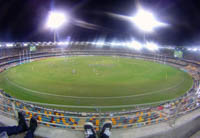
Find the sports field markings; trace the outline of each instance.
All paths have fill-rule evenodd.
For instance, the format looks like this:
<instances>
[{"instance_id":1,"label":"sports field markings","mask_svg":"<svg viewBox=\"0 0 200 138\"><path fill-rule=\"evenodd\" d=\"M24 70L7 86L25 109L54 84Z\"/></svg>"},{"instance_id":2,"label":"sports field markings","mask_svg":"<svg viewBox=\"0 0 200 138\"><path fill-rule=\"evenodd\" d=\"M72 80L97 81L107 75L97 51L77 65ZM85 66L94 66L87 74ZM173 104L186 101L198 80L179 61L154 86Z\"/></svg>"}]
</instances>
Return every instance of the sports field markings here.
<instances>
[{"instance_id":1,"label":"sports field markings","mask_svg":"<svg viewBox=\"0 0 200 138\"><path fill-rule=\"evenodd\" d=\"M22 89L30 92L35 93L42 95L46 95L60 97L79 99L115 99L126 98L137 97L149 95L157 93L162 93L168 90L170 90L176 88L180 85L186 80L184 79L177 84L171 87L169 87L165 89L160 90L148 93L141 94L135 95L124 96L112 97L85 97L71 96L59 95L55 94L51 94L44 92L33 90L29 89L19 85L20 84L17 84L11 81L6 77L4 77L7 81L8 82L12 85L14 86Z\"/></svg>"},{"instance_id":2,"label":"sports field markings","mask_svg":"<svg viewBox=\"0 0 200 138\"><path fill-rule=\"evenodd\" d=\"M158 93L164 93L165 91L173 89L177 87L182 84L185 80L185 78L177 84L173 86L169 87L165 89L152 91L152 92L140 94L134 95L123 96L109 97L87 97L71 96L60 95L54 94L50 94L46 92L43 92L30 89L24 87L16 83L11 81L7 78L6 79L8 82L16 87L20 88L24 90L25 90L25 93L27 93L26 91L32 92L32 93L36 93L42 95L46 95L60 97L70 98L79 99L116 99L125 98L138 97L143 96L150 95ZM147 72L151 72L152 69L148 69L150 70L147 70ZM142 65L145 67L146 67L146 65ZM138 63L134 63L132 64L136 64Z\"/></svg>"}]
</instances>

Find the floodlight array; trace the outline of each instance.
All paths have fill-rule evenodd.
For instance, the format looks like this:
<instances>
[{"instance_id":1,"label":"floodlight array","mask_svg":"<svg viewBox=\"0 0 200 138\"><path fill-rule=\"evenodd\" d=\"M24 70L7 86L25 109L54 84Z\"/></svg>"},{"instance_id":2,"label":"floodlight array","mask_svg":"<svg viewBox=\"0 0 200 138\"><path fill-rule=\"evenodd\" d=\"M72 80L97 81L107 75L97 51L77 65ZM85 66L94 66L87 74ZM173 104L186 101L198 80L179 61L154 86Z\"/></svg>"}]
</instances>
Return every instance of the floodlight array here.
<instances>
[{"instance_id":1,"label":"floodlight array","mask_svg":"<svg viewBox=\"0 0 200 138\"><path fill-rule=\"evenodd\" d=\"M56 43L60 46L65 46L69 45L69 42L58 42Z\"/></svg>"},{"instance_id":2,"label":"floodlight array","mask_svg":"<svg viewBox=\"0 0 200 138\"><path fill-rule=\"evenodd\" d=\"M26 46L24 47L28 46L28 43L23 43L23 46Z\"/></svg>"},{"instance_id":3,"label":"floodlight array","mask_svg":"<svg viewBox=\"0 0 200 138\"><path fill-rule=\"evenodd\" d=\"M83 42L77 41L72 41L66 40L68 41L50 42L15 42L17 43L11 42L0 42L0 48L4 48L21 47L25 47L33 45L34 46L60 46L77 45L84 46L89 45L101 48L101 47L106 46L108 46L112 48L127 48L133 50L137 50L137 51L141 50L146 49L153 52L154 51L156 51L160 49L166 49L173 50L177 49L177 47L170 45L160 46L156 43L154 42L150 42L142 43L138 41L134 40L126 41L118 41L106 42L105 40L93 41L81 41ZM200 52L200 47L196 46L194 47L189 46L191 47L182 47L182 49L193 52Z\"/></svg>"},{"instance_id":4,"label":"floodlight array","mask_svg":"<svg viewBox=\"0 0 200 138\"><path fill-rule=\"evenodd\" d=\"M161 47L157 46L159 45L153 42L148 42L144 44L140 43L139 41L133 40L132 41L126 42L113 41L111 42L100 41L96 42L87 42L87 44L91 44L91 45L99 47L108 46L113 47L111 48L123 47L136 50L138 51L144 48L149 50L151 51L155 51L159 49ZM78 43L76 44L80 44L82 43Z\"/></svg>"},{"instance_id":5,"label":"floodlight array","mask_svg":"<svg viewBox=\"0 0 200 138\"><path fill-rule=\"evenodd\" d=\"M135 41L130 42L127 46L130 48L137 50L141 50L143 47L141 43L137 41L133 40Z\"/></svg>"},{"instance_id":6,"label":"floodlight array","mask_svg":"<svg viewBox=\"0 0 200 138\"><path fill-rule=\"evenodd\" d=\"M65 14L61 12L55 11L51 11L49 14L47 22L47 27L53 29L57 29L63 25L67 20Z\"/></svg>"},{"instance_id":7,"label":"floodlight array","mask_svg":"<svg viewBox=\"0 0 200 138\"><path fill-rule=\"evenodd\" d=\"M8 47L9 48L14 46L14 44L12 43L6 43L6 47Z\"/></svg>"},{"instance_id":8,"label":"floodlight array","mask_svg":"<svg viewBox=\"0 0 200 138\"><path fill-rule=\"evenodd\" d=\"M154 14L150 12L141 8L140 8L136 14L136 15L131 18L133 19L131 19L134 24L141 30L145 32L153 32L155 28L160 27L168 25L167 24L160 22L152 15Z\"/></svg>"},{"instance_id":9,"label":"floodlight array","mask_svg":"<svg viewBox=\"0 0 200 138\"><path fill-rule=\"evenodd\" d=\"M99 47L101 47L105 45L105 42L101 40L96 42L95 41L95 45Z\"/></svg>"},{"instance_id":10,"label":"floodlight array","mask_svg":"<svg viewBox=\"0 0 200 138\"><path fill-rule=\"evenodd\" d=\"M146 48L151 51L155 51L159 49L159 47L156 43L152 42L148 42L145 44L145 48Z\"/></svg>"},{"instance_id":11,"label":"floodlight array","mask_svg":"<svg viewBox=\"0 0 200 138\"><path fill-rule=\"evenodd\" d=\"M188 51L194 51L192 52L200 51L200 48L193 47L191 48L187 48Z\"/></svg>"},{"instance_id":12,"label":"floodlight array","mask_svg":"<svg viewBox=\"0 0 200 138\"><path fill-rule=\"evenodd\" d=\"M112 47L114 47L118 45L118 42L111 42L110 45Z\"/></svg>"}]
</instances>

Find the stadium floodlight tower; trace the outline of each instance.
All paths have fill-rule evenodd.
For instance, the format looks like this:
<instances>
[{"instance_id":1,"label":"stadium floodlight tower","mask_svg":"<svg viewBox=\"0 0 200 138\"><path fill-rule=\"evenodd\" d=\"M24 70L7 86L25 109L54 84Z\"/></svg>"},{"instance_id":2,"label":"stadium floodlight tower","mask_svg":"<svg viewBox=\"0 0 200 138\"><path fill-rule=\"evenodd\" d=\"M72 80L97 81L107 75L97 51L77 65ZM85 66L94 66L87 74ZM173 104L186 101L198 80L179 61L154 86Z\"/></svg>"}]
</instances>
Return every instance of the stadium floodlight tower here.
<instances>
[{"instance_id":1,"label":"stadium floodlight tower","mask_svg":"<svg viewBox=\"0 0 200 138\"><path fill-rule=\"evenodd\" d=\"M145 37L145 33L151 33L153 32L155 28L167 26L165 25L168 25L159 21L154 17L153 13L149 12L150 11L145 10L140 7L138 11L131 19L132 22L143 32L144 38L144 43L146 43Z\"/></svg>"},{"instance_id":2,"label":"stadium floodlight tower","mask_svg":"<svg viewBox=\"0 0 200 138\"><path fill-rule=\"evenodd\" d=\"M65 13L58 11L50 11L49 15L48 16L47 24L46 24L48 28L52 29L54 32L54 44L56 41L56 36L57 30L67 22L67 15L66 17Z\"/></svg>"}]
</instances>

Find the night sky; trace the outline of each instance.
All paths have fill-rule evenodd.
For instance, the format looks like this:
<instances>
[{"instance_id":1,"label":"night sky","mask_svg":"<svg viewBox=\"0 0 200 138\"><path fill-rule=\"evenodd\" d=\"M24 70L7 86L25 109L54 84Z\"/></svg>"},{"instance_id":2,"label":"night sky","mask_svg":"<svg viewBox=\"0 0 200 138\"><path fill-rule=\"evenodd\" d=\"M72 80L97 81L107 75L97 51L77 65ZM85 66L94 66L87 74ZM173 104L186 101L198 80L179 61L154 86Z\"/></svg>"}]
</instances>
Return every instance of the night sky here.
<instances>
[{"instance_id":1,"label":"night sky","mask_svg":"<svg viewBox=\"0 0 200 138\"><path fill-rule=\"evenodd\" d=\"M108 41L112 41L116 40L121 41L125 41L134 38L139 41L143 41L143 33L136 28L131 22L109 16L108 13L113 13L128 16L134 15L139 5L153 12L160 21L170 24L168 27L156 29L154 33L146 34L146 39L151 40L166 45L188 46L200 44L200 0L128 0L0 0L0 41L13 41L17 42L24 41L53 41L53 31L44 28L49 10L58 9L64 11L69 14L70 22L66 25L62 27L62 29L58 30L58 39L61 41L65 40L70 37L72 40L87 41L91 41L98 38L103 38ZM85 27L77 23L77 21L88 23L97 26L95 29Z\"/></svg>"}]
</instances>

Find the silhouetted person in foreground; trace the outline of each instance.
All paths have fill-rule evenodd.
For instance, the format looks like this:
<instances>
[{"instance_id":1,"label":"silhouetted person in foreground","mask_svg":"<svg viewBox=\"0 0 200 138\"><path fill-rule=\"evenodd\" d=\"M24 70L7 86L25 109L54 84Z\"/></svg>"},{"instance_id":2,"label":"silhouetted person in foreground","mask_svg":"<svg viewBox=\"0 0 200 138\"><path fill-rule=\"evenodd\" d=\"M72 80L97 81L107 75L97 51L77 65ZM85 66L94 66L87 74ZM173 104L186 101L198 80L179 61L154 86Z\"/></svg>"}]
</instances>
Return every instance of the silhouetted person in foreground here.
<instances>
[{"instance_id":1,"label":"silhouetted person in foreground","mask_svg":"<svg viewBox=\"0 0 200 138\"><path fill-rule=\"evenodd\" d=\"M30 127L27 126L24 116L19 111L18 116L18 120L19 118L18 125L19 126L12 126L4 127L0 127L0 138L8 138L8 136L15 135L26 132L27 130L27 132L24 138L34 138L34 133L37 127L37 121L33 118L31 118L30 123ZM110 121L106 121L103 125L103 126L100 133L100 138L109 138L111 134L112 124L112 122ZM92 123L88 122L84 125L85 133L85 138L96 138L96 132Z\"/></svg>"},{"instance_id":2,"label":"silhouetted person in foreground","mask_svg":"<svg viewBox=\"0 0 200 138\"><path fill-rule=\"evenodd\" d=\"M34 133L37 127L37 121L33 118L31 118L30 123L30 127L27 126L25 119L21 112L18 113L18 117L19 121L18 122L18 126L12 126L4 127L0 127L0 137L4 137L5 138L12 135L15 135L26 132L27 130L27 132L24 138L34 138Z\"/></svg>"}]
</instances>

